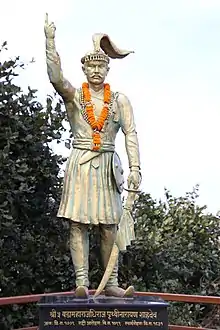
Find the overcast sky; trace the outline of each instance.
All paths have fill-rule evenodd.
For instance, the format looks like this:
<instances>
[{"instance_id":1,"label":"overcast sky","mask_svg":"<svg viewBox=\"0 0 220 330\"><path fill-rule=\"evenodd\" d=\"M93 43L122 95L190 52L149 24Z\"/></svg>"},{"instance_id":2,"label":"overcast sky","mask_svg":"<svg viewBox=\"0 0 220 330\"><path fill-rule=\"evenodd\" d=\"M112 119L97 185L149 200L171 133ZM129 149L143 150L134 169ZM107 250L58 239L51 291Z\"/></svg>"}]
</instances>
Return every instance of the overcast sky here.
<instances>
[{"instance_id":1,"label":"overcast sky","mask_svg":"<svg viewBox=\"0 0 220 330\"><path fill-rule=\"evenodd\" d=\"M220 167L219 163L220 119L220 0L138 0L134 1L122 0L85 0L81 1L67 0L62 1L52 0L37 1L13 0L1 2L0 35L1 41L7 40L9 48L8 55L19 55L24 60L30 60L33 56L37 62L23 72L19 82L25 90L28 85L39 90L39 98L44 102L46 94L52 92L46 73L43 29L45 12L49 13L49 19L53 20L57 27L56 44L61 57L64 74L74 86L79 87L84 80L81 70L80 58L92 47L92 34L98 32L107 33L119 48L134 50L135 53L122 60L112 60L108 81L114 91L120 91L128 96L133 105L140 145L143 180L142 189L158 199L163 197L165 186L177 197L192 189L195 184L200 184L200 203L208 205L209 212L217 212L220 208ZM128 173L128 166L122 132L117 139L117 149L124 164L126 176ZM57 148L58 152L68 155L70 150Z\"/></svg>"}]
</instances>

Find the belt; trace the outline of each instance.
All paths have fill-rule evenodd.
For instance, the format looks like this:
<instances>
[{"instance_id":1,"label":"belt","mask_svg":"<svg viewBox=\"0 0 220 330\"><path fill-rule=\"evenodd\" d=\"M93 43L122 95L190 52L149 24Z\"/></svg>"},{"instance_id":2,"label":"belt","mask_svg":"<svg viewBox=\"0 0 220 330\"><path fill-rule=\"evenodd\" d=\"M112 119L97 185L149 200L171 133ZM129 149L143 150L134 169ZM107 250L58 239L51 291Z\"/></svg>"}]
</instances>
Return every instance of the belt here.
<instances>
[{"instance_id":1,"label":"belt","mask_svg":"<svg viewBox=\"0 0 220 330\"><path fill-rule=\"evenodd\" d=\"M74 139L72 143L73 148L78 149L89 150L93 150L93 145L94 147L93 140L91 139ZM103 141L99 150L96 151L99 152L114 152L115 148L115 144L111 142Z\"/></svg>"}]
</instances>

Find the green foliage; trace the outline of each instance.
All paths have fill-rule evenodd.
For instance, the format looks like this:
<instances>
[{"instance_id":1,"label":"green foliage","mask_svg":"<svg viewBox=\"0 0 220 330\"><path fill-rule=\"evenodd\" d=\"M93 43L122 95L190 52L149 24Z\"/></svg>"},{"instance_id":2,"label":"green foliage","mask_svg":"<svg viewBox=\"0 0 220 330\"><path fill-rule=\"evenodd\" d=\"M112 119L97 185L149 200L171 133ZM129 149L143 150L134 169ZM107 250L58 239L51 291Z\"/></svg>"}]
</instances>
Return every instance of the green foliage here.
<instances>
[{"instance_id":1,"label":"green foliage","mask_svg":"<svg viewBox=\"0 0 220 330\"><path fill-rule=\"evenodd\" d=\"M61 142L65 115L60 99L56 102L48 95L46 108L36 100L36 92L30 88L26 94L13 82L23 65L17 58L0 64L0 233L0 297L13 296L26 294L72 290L74 282L74 274L68 246L68 222L56 218L61 194L62 178L59 174L60 166L65 160L53 153L50 147L50 141ZM198 186L193 191L180 198L174 198L169 191L165 190L165 202L153 200L149 194L142 193L135 203L133 214L135 220L136 240L125 255L121 255L119 278L121 285L126 286L133 283L138 291L149 291L212 295L220 295L219 279L220 267L219 236L219 216L204 213L205 207L197 206ZM36 306L29 304L4 307L0 309L0 329L11 329L37 324L38 318ZM204 319L213 312L207 306L173 303L170 308L170 323L192 325L205 324ZM91 287L96 288L103 274L99 264L99 237L92 231L91 236L90 271Z\"/></svg>"},{"instance_id":2,"label":"green foliage","mask_svg":"<svg viewBox=\"0 0 220 330\"><path fill-rule=\"evenodd\" d=\"M68 227L66 223L57 219L56 214L60 198L61 180L58 175L60 170L60 166L64 160L59 156L54 154L50 148L49 143L53 141L61 142L61 135L64 130L62 123L65 117L60 101L54 105L52 98L48 95L46 108L37 101L35 94L37 92L28 87L28 93L23 93L20 87L14 85L14 77L17 76L23 64L19 62L19 57L0 64L0 193L0 248L1 252L0 265L0 296L6 296L28 294L52 290L64 290L64 276L72 278L72 268L66 266L70 261L68 256L62 257L67 253L66 238L68 231ZM18 327L22 326L20 307L16 307L11 314L5 308L0 315L0 328L4 327L7 329L11 325ZM29 308L27 316L32 312Z\"/></svg>"},{"instance_id":3,"label":"green foliage","mask_svg":"<svg viewBox=\"0 0 220 330\"><path fill-rule=\"evenodd\" d=\"M219 225L219 217L204 213L205 207L201 207L197 206L198 191L198 186L191 193L187 193L185 197L175 198L166 190L165 193L166 201L157 203L148 194L142 194L136 204L134 210L134 217L136 220L136 240L125 256L121 268L121 276L126 284L129 279L133 278L133 282L139 290L161 292L209 295L220 295L220 283L218 279L220 271L220 262L219 239L220 232ZM172 307L170 315L170 322L180 324L197 325L204 314L204 308L199 308L195 305L192 306L175 303Z\"/></svg>"}]
</instances>

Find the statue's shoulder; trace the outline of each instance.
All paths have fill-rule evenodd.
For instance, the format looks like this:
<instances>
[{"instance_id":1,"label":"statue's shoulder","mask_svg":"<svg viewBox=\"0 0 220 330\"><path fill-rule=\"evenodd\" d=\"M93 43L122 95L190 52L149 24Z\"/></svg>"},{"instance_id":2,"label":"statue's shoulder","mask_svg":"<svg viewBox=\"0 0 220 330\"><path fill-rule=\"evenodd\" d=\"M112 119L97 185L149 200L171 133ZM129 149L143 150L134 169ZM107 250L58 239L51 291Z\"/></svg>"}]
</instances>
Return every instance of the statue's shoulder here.
<instances>
[{"instance_id":1,"label":"statue's shoulder","mask_svg":"<svg viewBox=\"0 0 220 330\"><path fill-rule=\"evenodd\" d=\"M115 99L116 99L118 103L123 105L123 104L128 102L129 100L127 96L123 93L119 91L115 92L114 91Z\"/></svg>"},{"instance_id":2,"label":"statue's shoulder","mask_svg":"<svg viewBox=\"0 0 220 330\"><path fill-rule=\"evenodd\" d=\"M82 87L81 86L77 88L76 89L77 94L83 93L82 92Z\"/></svg>"},{"instance_id":3,"label":"statue's shoulder","mask_svg":"<svg viewBox=\"0 0 220 330\"><path fill-rule=\"evenodd\" d=\"M82 97L82 87L79 87L75 89L74 101L77 103L80 103L80 101Z\"/></svg>"}]
</instances>

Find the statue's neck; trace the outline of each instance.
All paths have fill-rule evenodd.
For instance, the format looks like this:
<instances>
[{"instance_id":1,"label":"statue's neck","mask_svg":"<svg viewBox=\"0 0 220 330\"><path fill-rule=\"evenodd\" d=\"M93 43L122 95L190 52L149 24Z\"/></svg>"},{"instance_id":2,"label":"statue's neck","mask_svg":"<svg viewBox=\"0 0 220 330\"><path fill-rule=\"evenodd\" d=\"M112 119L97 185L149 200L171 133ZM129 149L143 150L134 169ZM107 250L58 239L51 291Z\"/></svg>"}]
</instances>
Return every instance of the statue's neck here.
<instances>
[{"instance_id":1,"label":"statue's neck","mask_svg":"<svg viewBox=\"0 0 220 330\"><path fill-rule=\"evenodd\" d=\"M93 92L97 93L103 91L104 87L104 82L103 84L97 85L89 84L89 89Z\"/></svg>"}]
</instances>

